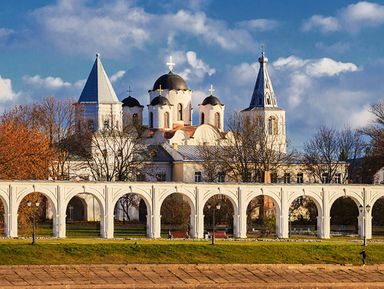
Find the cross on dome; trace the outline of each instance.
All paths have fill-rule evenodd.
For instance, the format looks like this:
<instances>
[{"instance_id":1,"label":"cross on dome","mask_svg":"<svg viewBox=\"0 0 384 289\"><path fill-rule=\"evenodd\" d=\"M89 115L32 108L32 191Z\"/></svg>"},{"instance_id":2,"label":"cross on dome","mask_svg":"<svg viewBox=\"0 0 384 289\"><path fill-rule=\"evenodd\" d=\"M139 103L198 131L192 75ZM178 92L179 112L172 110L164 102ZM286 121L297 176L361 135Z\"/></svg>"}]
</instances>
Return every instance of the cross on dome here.
<instances>
[{"instance_id":1,"label":"cross on dome","mask_svg":"<svg viewBox=\"0 0 384 289\"><path fill-rule=\"evenodd\" d=\"M213 93L215 90L213 87L212 83L210 86L209 93L210 91L210 95L213 95Z\"/></svg>"},{"instance_id":2,"label":"cross on dome","mask_svg":"<svg viewBox=\"0 0 384 289\"><path fill-rule=\"evenodd\" d=\"M166 64L171 72L172 72L173 68L174 68L175 64L172 60L172 56L169 57L169 62L166 63Z\"/></svg>"},{"instance_id":3,"label":"cross on dome","mask_svg":"<svg viewBox=\"0 0 384 289\"><path fill-rule=\"evenodd\" d=\"M161 85L159 85L159 89L156 91L159 91L159 95L162 96L163 89L162 89Z\"/></svg>"},{"instance_id":4,"label":"cross on dome","mask_svg":"<svg viewBox=\"0 0 384 289\"><path fill-rule=\"evenodd\" d=\"M134 92L131 90L131 86L129 86L127 92L129 97L130 95L131 97L131 92Z\"/></svg>"}]
</instances>

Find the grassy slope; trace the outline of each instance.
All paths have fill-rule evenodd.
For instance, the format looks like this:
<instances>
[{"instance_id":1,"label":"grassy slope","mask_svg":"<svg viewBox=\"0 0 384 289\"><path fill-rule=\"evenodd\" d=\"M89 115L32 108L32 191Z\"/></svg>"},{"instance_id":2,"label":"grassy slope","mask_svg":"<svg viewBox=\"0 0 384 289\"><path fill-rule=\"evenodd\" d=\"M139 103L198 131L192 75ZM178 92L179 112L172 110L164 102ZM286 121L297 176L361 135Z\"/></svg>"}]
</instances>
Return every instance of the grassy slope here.
<instances>
[{"instance_id":1,"label":"grassy slope","mask_svg":"<svg viewBox=\"0 0 384 289\"><path fill-rule=\"evenodd\" d=\"M30 245L28 241L13 240L9 241L0 241L0 264L6 265L11 264L92 264L108 263L115 264L138 263L293 263L300 263L304 264L315 263L360 264L360 258L359 253L362 247L359 243L340 241L306 242L255 242L219 241L215 247L208 242L198 241L114 241L92 240L58 240L40 241L34 246ZM384 243L377 243L367 246L368 264L384 263Z\"/></svg>"}]
</instances>

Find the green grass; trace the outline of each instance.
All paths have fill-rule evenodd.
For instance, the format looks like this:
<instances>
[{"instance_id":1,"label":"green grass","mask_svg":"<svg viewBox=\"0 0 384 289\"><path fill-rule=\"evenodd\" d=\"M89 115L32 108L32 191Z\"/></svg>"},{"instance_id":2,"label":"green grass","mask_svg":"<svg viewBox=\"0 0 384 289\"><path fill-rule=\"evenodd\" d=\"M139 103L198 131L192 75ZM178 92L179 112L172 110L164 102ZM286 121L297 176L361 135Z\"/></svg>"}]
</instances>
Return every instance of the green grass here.
<instances>
[{"instance_id":1,"label":"green grass","mask_svg":"<svg viewBox=\"0 0 384 289\"><path fill-rule=\"evenodd\" d=\"M38 240L37 245L30 245L30 240L0 240L0 264L4 265L19 264L99 264L103 263L116 264L140 263L252 263L275 264L279 263L298 264L318 264L322 263L337 264L360 264L359 253L361 249L361 243L353 241L331 241L309 242L297 241L293 242L251 241L218 241L214 247L207 241L148 240L132 241L120 241L93 239L72 239L60 240L53 239L49 240ZM377 264L384 263L384 243L372 243L367 246L367 256L369 264Z\"/></svg>"}]
</instances>

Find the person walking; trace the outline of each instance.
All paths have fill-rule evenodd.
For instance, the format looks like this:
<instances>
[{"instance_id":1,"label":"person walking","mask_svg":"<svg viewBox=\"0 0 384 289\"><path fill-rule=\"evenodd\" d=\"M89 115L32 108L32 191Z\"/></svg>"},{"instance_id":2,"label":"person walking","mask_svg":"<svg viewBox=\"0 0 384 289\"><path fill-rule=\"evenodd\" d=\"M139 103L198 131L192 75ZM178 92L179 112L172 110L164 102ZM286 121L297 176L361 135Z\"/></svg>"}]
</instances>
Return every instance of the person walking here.
<instances>
[{"instance_id":1,"label":"person walking","mask_svg":"<svg viewBox=\"0 0 384 289\"><path fill-rule=\"evenodd\" d=\"M366 252L364 248L360 253L362 262L362 266L365 266L366 264Z\"/></svg>"}]
</instances>

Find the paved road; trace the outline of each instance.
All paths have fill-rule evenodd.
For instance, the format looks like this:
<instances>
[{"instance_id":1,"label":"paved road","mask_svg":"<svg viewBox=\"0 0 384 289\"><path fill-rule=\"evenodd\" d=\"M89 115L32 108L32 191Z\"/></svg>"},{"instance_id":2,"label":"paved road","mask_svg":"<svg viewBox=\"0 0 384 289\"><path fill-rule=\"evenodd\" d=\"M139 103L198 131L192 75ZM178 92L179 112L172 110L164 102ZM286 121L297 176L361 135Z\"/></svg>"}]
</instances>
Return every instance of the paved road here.
<instances>
[{"instance_id":1,"label":"paved road","mask_svg":"<svg viewBox=\"0 0 384 289\"><path fill-rule=\"evenodd\" d=\"M54 265L52 266L0 266L0 288L117 288L197 288L201 289L206 288L360 288L384 288L384 265L360 267L356 266L322 265Z\"/></svg>"}]
</instances>

